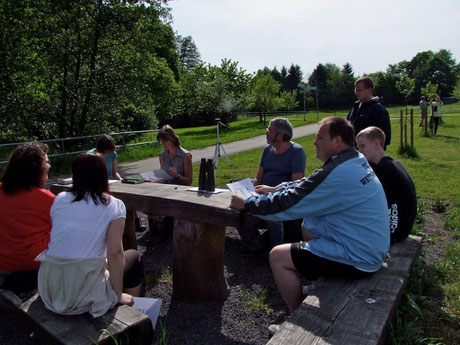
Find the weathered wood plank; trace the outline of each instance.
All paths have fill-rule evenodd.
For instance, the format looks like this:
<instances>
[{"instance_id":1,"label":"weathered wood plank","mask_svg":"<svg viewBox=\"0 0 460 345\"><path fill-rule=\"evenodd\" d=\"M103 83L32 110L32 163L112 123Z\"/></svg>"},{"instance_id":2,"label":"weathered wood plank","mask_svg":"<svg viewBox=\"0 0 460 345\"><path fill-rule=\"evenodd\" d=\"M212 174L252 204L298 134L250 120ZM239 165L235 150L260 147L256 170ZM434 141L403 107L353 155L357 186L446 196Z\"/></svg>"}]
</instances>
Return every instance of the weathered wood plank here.
<instances>
[{"instance_id":1,"label":"weathered wood plank","mask_svg":"<svg viewBox=\"0 0 460 345\"><path fill-rule=\"evenodd\" d=\"M224 276L224 260L225 226L214 225L202 222L197 223L175 218L173 244L173 295L176 299L188 302L192 302L214 300L221 300L228 296L229 291L228 284Z\"/></svg>"},{"instance_id":2,"label":"weathered wood plank","mask_svg":"<svg viewBox=\"0 0 460 345\"><path fill-rule=\"evenodd\" d=\"M114 183L109 186L112 195L122 200L125 204L127 209L141 211L147 213L156 213L166 216L185 219L196 222L205 221L212 224L235 226L239 225L239 211L230 208L231 192L227 191L215 194L210 194L187 191L192 187L186 186L172 185L156 183L143 183L135 185L119 183ZM55 185L50 186L50 190L55 194L70 188L69 185Z\"/></svg>"},{"instance_id":3,"label":"weathered wood plank","mask_svg":"<svg viewBox=\"0 0 460 345\"><path fill-rule=\"evenodd\" d=\"M411 236L404 241L393 245L383 267L375 274L365 279L350 281L335 279L327 279L322 286L317 288L308 296L280 330L270 340L267 344L341 344L366 345L381 344L385 341L390 321L398 305L407 281L410 270L420 250L421 237Z\"/></svg>"},{"instance_id":4,"label":"weathered wood plank","mask_svg":"<svg viewBox=\"0 0 460 345\"><path fill-rule=\"evenodd\" d=\"M127 306L117 306L107 312L104 316L97 318L93 318L88 314L69 316L59 315L47 310L37 294L18 306L18 299L13 295L5 293L4 290L0 290L0 303L2 307L7 310L16 317L28 327L39 335L47 344L56 345L86 345L93 344L91 338L99 342L99 344L114 344L113 339L104 331L107 327L118 341L122 340L124 344L128 343L137 344L150 345L153 338L153 331L150 319L146 315L135 310Z\"/></svg>"}]
</instances>

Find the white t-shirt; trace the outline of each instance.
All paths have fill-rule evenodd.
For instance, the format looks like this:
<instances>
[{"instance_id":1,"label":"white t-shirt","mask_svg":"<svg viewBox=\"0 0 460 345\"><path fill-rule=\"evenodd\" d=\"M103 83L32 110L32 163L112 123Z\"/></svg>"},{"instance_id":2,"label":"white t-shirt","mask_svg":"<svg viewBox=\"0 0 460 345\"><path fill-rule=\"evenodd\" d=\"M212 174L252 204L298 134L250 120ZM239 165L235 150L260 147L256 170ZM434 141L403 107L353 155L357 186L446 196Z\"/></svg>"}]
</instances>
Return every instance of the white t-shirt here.
<instances>
[{"instance_id":1,"label":"white t-shirt","mask_svg":"<svg viewBox=\"0 0 460 345\"><path fill-rule=\"evenodd\" d=\"M107 205L100 203L96 205L89 194L87 200L83 200L72 202L75 196L70 192L61 192L56 198L51 208L50 214L52 223L51 236L47 254L58 257L77 259L103 257L107 257L107 244L106 235L109 224L114 220L121 218L126 218L126 209L124 203L120 200L109 195L110 200Z\"/></svg>"}]
</instances>

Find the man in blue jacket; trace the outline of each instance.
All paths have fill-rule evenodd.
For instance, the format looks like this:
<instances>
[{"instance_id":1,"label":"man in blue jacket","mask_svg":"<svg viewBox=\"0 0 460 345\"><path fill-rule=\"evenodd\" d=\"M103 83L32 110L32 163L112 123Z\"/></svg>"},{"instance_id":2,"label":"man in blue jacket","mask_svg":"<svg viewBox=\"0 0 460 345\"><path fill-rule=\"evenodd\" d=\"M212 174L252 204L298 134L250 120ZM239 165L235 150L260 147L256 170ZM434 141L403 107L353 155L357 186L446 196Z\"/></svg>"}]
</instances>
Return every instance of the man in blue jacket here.
<instances>
[{"instance_id":1,"label":"man in blue jacket","mask_svg":"<svg viewBox=\"0 0 460 345\"><path fill-rule=\"evenodd\" d=\"M339 117L329 117L320 121L320 125L315 142L317 158L325 164L308 177L291 182L286 182L266 190L270 192L260 196L252 196L245 200L235 195L232 198L231 207L242 209L265 220L285 220L303 218L303 235L305 242L279 245L272 249L269 259L275 281L290 312L294 311L302 302L302 287L297 271L309 280L315 281L325 276L332 276L351 279L364 277L377 271L381 266L389 249L390 243L388 210L383 188L364 156L355 149L355 140L353 128L346 119Z\"/></svg>"},{"instance_id":2,"label":"man in blue jacket","mask_svg":"<svg viewBox=\"0 0 460 345\"><path fill-rule=\"evenodd\" d=\"M374 83L372 79L367 76L363 76L355 81L355 93L358 100L354 104L347 117L347 118L352 124L356 134L362 130L370 126L376 126L384 131L386 140L384 146L384 150L391 143L391 126L388 112L384 106L381 103L379 97L373 97Z\"/></svg>"}]
</instances>

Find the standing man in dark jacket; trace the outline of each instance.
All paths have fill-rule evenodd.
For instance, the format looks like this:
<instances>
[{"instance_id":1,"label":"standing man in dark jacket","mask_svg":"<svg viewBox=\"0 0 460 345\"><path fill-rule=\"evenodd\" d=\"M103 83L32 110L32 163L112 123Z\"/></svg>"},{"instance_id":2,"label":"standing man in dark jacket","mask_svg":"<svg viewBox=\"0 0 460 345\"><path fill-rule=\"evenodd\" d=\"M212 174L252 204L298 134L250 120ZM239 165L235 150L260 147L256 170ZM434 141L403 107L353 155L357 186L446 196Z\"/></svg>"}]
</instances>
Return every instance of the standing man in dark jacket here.
<instances>
[{"instance_id":1,"label":"standing man in dark jacket","mask_svg":"<svg viewBox=\"0 0 460 345\"><path fill-rule=\"evenodd\" d=\"M370 126L375 126L383 130L386 139L385 141L384 150L390 144L391 138L391 128L389 114L385 107L379 101L378 97L373 97L374 82L369 76L363 76L355 81L355 93L358 100L354 104L347 117L347 118L353 125L355 133L358 133L362 130Z\"/></svg>"}]
</instances>

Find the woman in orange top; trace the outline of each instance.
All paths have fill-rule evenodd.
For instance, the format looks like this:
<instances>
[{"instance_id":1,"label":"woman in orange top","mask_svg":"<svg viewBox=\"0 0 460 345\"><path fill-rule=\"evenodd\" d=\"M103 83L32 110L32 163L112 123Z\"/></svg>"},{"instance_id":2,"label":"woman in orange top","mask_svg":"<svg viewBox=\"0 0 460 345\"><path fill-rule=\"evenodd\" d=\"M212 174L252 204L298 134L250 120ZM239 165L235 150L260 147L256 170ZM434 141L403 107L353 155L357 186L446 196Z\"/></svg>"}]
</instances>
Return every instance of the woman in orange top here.
<instances>
[{"instance_id":1,"label":"woman in orange top","mask_svg":"<svg viewBox=\"0 0 460 345\"><path fill-rule=\"evenodd\" d=\"M37 287L37 270L40 262L33 261L37 255L47 248L49 242L51 225L50 214L50 209L55 197L51 192L43 189L48 177L48 171L50 167L47 155L48 148L45 144L34 142L28 142L17 147L12 153L5 169L0 187L0 288L13 290L18 293L29 291Z\"/></svg>"}]
</instances>

